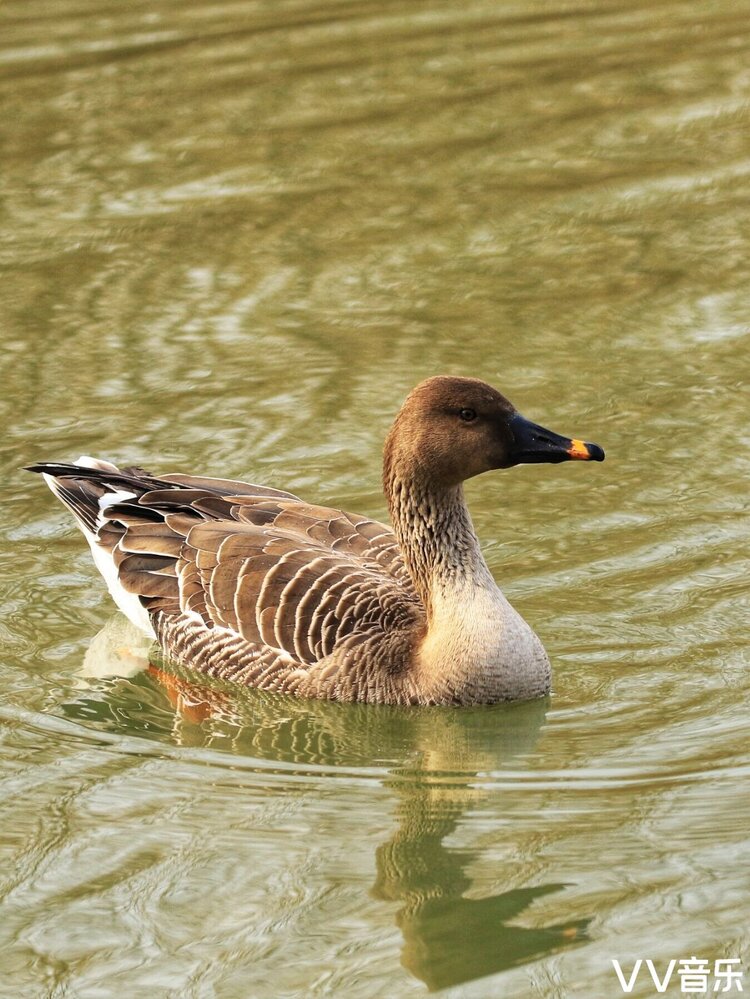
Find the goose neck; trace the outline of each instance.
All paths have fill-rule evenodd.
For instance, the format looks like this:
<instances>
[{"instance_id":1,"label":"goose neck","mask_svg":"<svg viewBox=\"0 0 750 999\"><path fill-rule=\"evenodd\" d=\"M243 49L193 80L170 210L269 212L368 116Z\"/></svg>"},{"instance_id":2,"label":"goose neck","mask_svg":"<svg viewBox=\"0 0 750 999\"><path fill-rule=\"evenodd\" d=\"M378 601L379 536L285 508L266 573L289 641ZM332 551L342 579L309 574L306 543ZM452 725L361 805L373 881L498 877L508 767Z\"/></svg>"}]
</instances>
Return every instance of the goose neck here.
<instances>
[{"instance_id":1,"label":"goose neck","mask_svg":"<svg viewBox=\"0 0 750 999\"><path fill-rule=\"evenodd\" d=\"M386 484L392 523L410 575L431 619L445 594L458 591L466 593L474 588L495 589L494 581L483 557L460 484L447 487L395 476Z\"/></svg>"}]
</instances>

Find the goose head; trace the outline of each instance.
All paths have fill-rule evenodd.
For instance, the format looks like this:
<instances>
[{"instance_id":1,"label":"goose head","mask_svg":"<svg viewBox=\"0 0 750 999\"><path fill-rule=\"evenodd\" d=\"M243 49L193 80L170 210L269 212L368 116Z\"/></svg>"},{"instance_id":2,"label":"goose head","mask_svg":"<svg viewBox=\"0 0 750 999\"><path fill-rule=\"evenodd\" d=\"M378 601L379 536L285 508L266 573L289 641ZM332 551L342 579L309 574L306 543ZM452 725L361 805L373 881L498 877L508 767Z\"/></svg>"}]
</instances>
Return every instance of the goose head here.
<instances>
[{"instance_id":1,"label":"goose head","mask_svg":"<svg viewBox=\"0 0 750 999\"><path fill-rule=\"evenodd\" d=\"M506 397L482 380L464 377L436 376L419 383L405 400L387 437L384 454L384 477L387 484L396 478L418 480L433 487L449 489L472 477L493 469L502 469L525 463L555 463L571 460L604 461L604 451L598 445L555 433L523 417Z\"/></svg>"}]
</instances>

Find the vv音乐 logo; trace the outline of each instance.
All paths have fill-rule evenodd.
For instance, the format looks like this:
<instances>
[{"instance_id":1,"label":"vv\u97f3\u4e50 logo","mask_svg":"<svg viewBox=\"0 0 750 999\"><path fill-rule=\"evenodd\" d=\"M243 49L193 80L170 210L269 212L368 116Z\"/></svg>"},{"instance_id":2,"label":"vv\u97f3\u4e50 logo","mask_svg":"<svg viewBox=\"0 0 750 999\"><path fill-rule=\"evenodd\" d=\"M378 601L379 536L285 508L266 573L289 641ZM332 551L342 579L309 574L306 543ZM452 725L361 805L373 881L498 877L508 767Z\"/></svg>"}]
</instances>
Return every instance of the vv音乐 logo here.
<instances>
[{"instance_id":1,"label":"vv\u97f3\u4e50 logo","mask_svg":"<svg viewBox=\"0 0 750 999\"><path fill-rule=\"evenodd\" d=\"M740 958L718 959L712 962L693 956L689 958L671 959L665 966L660 968L650 959L637 959L629 970L616 959L612 959L612 964L623 992L627 994L632 993L640 977L642 982L645 973L650 976L657 993L665 993L672 983L672 991L678 990L683 994L715 994L733 992L743 992L743 975Z\"/></svg>"}]
</instances>

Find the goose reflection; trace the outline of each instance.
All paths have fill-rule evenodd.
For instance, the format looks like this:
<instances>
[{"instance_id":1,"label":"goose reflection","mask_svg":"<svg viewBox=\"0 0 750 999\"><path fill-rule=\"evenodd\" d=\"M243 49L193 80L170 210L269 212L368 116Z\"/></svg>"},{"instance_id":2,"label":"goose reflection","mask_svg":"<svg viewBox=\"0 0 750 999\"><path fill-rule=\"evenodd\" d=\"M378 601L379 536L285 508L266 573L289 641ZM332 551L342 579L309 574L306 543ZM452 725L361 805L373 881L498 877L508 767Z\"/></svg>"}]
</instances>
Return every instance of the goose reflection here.
<instances>
[{"instance_id":1,"label":"goose reflection","mask_svg":"<svg viewBox=\"0 0 750 999\"><path fill-rule=\"evenodd\" d=\"M445 846L445 840L455 831L464 813L479 797L464 774L464 779L445 783L425 778L393 787L398 796L398 831L377 850L377 878L373 893L378 897L403 903L396 920L403 934L402 965L433 990L454 986L535 960L584 940L588 920L571 920L538 928L519 925L513 921L522 916L535 900L564 889L566 885L553 883L515 889L481 897L471 897L472 881L466 870L480 858L479 851ZM534 714L527 705L506 709L502 720L495 709L493 722L503 725L512 719L534 725ZM511 723L511 730L518 734L518 725Z\"/></svg>"},{"instance_id":2,"label":"goose reflection","mask_svg":"<svg viewBox=\"0 0 750 999\"><path fill-rule=\"evenodd\" d=\"M532 903L567 887L555 882L482 895L467 872L480 858L480 851L446 844L470 809L478 808L486 794L484 775L533 750L545 717L546 703L539 701L513 705L471 708L409 708L301 700L254 690L241 690L173 668L131 645L118 618L93 644L82 672L101 677L107 672L126 672L130 678L107 686L97 699L90 688L65 709L68 715L104 722L109 711L121 721L129 710L142 713L144 696L134 709L133 683L141 694L169 699L171 736L180 745L221 747L277 763L377 767L385 773L396 802L396 832L376 850L376 877L372 892L377 899L400 904L395 918L403 936L402 965L432 991L461 984L533 961L585 941L588 919L571 919L544 926L519 925L533 922ZM136 663L146 668L137 674Z\"/></svg>"}]
</instances>

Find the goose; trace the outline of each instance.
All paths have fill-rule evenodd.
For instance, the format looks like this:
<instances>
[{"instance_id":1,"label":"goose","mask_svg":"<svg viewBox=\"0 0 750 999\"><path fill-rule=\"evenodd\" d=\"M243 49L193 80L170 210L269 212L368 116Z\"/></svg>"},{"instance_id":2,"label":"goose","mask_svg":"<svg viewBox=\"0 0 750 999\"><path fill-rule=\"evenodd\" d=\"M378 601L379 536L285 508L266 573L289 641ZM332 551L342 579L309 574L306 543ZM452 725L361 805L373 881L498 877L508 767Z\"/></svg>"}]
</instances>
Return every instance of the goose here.
<instances>
[{"instance_id":1,"label":"goose","mask_svg":"<svg viewBox=\"0 0 750 999\"><path fill-rule=\"evenodd\" d=\"M154 476L137 467L122 467L84 455L73 463L37 463L27 470L41 473L52 491L73 514L118 607L138 627L158 642L168 659L191 670L249 686L304 697L393 704L459 705L533 699L549 693L552 668L539 638L501 593L483 557L464 498L462 482L487 471L528 463L604 460L600 446L554 433L524 418L501 393L480 379L440 375L424 380L408 394L386 438L383 457L383 486L393 527L336 509L311 504L286 491L232 480L174 473Z\"/></svg>"}]
</instances>

